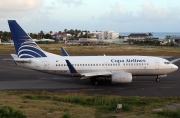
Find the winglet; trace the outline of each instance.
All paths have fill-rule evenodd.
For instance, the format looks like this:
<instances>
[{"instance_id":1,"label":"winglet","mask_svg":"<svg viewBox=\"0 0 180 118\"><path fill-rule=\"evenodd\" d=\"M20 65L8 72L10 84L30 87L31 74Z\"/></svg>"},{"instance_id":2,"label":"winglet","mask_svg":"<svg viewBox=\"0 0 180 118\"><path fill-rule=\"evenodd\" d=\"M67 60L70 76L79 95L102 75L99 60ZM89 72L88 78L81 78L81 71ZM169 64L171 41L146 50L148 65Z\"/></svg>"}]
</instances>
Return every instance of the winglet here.
<instances>
[{"instance_id":1,"label":"winglet","mask_svg":"<svg viewBox=\"0 0 180 118\"><path fill-rule=\"evenodd\" d=\"M69 61L70 60L66 60L67 65L72 75L79 74L73 66Z\"/></svg>"},{"instance_id":2,"label":"winglet","mask_svg":"<svg viewBox=\"0 0 180 118\"><path fill-rule=\"evenodd\" d=\"M174 63L180 60L180 58L176 59L169 62Z\"/></svg>"},{"instance_id":3,"label":"winglet","mask_svg":"<svg viewBox=\"0 0 180 118\"><path fill-rule=\"evenodd\" d=\"M60 47L62 52L63 56L69 56L69 55L63 47Z\"/></svg>"}]
</instances>

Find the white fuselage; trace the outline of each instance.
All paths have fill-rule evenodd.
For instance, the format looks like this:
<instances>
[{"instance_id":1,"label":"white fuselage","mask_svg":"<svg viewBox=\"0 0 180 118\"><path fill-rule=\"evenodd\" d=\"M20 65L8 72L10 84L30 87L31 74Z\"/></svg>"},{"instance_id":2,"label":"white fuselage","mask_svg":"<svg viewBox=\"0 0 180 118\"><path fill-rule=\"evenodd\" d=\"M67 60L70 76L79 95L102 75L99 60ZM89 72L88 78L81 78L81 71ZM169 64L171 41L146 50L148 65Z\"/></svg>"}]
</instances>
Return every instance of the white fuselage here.
<instances>
[{"instance_id":1,"label":"white fuselage","mask_svg":"<svg viewBox=\"0 0 180 118\"><path fill-rule=\"evenodd\" d=\"M116 71L122 71L131 73L134 76L146 75L150 76L165 75L174 71L178 68L176 65L169 63L169 61L165 59L157 57L145 56L51 56L53 57L35 58L31 58L31 63L21 63L17 62L18 65L31 69L44 72L56 74L65 75L71 75L71 74L65 60L69 60L74 67L78 72L85 72L94 71L107 70L116 73ZM29 60L28 57L27 60Z\"/></svg>"}]
</instances>

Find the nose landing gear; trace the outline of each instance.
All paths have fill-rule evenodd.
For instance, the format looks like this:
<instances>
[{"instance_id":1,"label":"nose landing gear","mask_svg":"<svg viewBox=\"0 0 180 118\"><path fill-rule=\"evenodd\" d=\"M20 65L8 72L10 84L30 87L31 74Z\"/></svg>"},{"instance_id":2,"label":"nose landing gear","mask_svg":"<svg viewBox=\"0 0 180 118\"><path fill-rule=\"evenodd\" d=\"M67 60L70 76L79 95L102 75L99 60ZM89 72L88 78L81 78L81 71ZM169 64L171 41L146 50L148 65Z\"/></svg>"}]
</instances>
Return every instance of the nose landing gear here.
<instances>
[{"instance_id":1,"label":"nose landing gear","mask_svg":"<svg viewBox=\"0 0 180 118\"><path fill-rule=\"evenodd\" d=\"M158 77L157 75L156 82L159 82L160 80Z\"/></svg>"}]
</instances>

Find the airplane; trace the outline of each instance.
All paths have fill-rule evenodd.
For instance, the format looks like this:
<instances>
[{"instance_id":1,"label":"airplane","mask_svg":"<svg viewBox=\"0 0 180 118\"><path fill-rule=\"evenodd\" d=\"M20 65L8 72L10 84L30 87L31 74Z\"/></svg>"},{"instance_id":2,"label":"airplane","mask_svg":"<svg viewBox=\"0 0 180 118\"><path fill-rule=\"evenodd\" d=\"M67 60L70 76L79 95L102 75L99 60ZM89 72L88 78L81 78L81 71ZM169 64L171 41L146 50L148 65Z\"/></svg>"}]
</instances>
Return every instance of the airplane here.
<instances>
[{"instance_id":1,"label":"airplane","mask_svg":"<svg viewBox=\"0 0 180 118\"><path fill-rule=\"evenodd\" d=\"M128 83L132 82L133 76L156 76L156 81L159 82L161 77L165 77L169 73L175 72L178 68L176 65L163 58L151 56L70 56L62 47L63 56L47 52L41 49L32 39L21 27L15 20L8 20L9 27L11 32L14 43L16 54L11 54L15 63L20 66L28 68L34 70L47 73L71 76L80 76L80 79L90 79L94 85L99 85L99 79L103 78L106 79L111 80L112 83Z\"/></svg>"}]
</instances>

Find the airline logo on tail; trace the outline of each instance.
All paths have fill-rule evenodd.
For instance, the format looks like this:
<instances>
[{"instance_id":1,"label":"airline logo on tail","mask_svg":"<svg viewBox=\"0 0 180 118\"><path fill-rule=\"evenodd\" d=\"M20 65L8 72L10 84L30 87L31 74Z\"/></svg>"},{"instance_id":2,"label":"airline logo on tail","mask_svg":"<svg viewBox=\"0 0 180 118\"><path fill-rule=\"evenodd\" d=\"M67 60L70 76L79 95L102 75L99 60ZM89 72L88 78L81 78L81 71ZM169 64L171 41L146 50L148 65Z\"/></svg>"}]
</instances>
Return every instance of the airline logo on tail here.
<instances>
[{"instance_id":1,"label":"airline logo on tail","mask_svg":"<svg viewBox=\"0 0 180 118\"><path fill-rule=\"evenodd\" d=\"M43 57L47 57L44 52L32 39L19 25L15 20L8 20L9 25L11 32L14 43L15 49L16 47L16 52L19 58L34 58Z\"/></svg>"},{"instance_id":2,"label":"airline logo on tail","mask_svg":"<svg viewBox=\"0 0 180 118\"><path fill-rule=\"evenodd\" d=\"M18 57L21 58L33 58L42 57L46 57L46 56L42 51L40 47L33 41L31 40L32 39L28 40L21 44L21 45L18 50Z\"/></svg>"}]
</instances>

